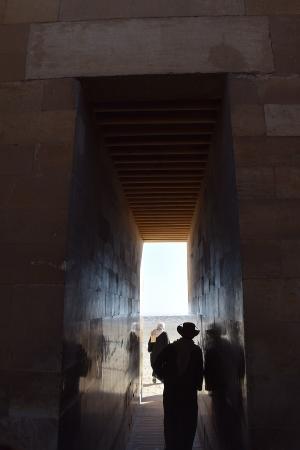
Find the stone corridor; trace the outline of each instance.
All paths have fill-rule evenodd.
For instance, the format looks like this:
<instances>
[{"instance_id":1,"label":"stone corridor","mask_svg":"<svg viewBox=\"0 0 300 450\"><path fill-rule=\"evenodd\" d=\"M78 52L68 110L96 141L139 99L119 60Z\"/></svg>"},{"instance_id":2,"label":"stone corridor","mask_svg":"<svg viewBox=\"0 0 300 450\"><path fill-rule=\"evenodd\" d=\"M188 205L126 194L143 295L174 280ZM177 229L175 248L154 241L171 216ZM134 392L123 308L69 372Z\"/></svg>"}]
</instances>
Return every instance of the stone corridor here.
<instances>
[{"instance_id":1,"label":"stone corridor","mask_svg":"<svg viewBox=\"0 0 300 450\"><path fill-rule=\"evenodd\" d=\"M239 434L246 442L236 450L299 450L300 333L300 0L151 0L0 0L0 343L0 450L126 450L130 429L134 425L130 449L162 449L162 423L161 392L150 395L151 386L145 386L142 403L137 407L134 423L133 412L139 396L140 320L140 268L144 242L187 241L189 314L196 315L201 349L208 348L207 331L216 323L227 352L239 366L243 381L235 391L229 383L230 402L225 403L230 438L238 422ZM217 398L199 394L198 429L202 450L224 450L222 419L214 431L215 418L227 418Z\"/></svg>"}]
</instances>

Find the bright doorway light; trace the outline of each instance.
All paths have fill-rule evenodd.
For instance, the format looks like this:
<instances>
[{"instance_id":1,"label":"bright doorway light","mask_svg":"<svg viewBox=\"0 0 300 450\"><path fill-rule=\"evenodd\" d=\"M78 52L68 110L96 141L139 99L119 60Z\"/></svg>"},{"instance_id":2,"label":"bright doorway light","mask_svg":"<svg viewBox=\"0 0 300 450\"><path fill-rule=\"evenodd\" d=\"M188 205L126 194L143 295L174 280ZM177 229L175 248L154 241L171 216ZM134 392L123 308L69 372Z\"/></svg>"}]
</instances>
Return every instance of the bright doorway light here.
<instances>
[{"instance_id":1,"label":"bright doorway light","mask_svg":"<svg viewBox=\"0 0 300 450\"><path fill-rule=\"evenodd\" d=\"M141 314L144 316L165 316L184 315L188 314L188 296L187 273L187 243L178 243L170 242L168 243L145 243L143 247L143 252L141 270Z\"/></svg>"}]
</instances>

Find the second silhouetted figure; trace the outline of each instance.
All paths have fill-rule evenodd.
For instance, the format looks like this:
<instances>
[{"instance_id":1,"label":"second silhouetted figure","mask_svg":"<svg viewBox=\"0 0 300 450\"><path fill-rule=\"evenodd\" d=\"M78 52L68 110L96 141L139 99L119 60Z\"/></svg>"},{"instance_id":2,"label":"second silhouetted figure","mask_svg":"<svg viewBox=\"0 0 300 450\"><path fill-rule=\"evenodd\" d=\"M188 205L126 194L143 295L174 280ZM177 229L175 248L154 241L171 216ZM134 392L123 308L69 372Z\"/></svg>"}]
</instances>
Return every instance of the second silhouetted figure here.
<instances>
[{"instance_id":1,"label":"second silhouetted figure","mask_svg":"<svg viewBox=\"0 0 300 450\"><path fill-rule=\"evenodd\" d=\"M203 360L201 348L193 343L193 338L199 334L199 330L197 330L194 323L186 322L182 326L178 326L177 329L182 338L167 346L158 356L153 367L156 374L164 383L164 392L163 396L164 412L164 426L166 450L192 450L197 424L198 407L197 400L197 390L202 390L203 372Z\"/></svg>"}]
</instances>

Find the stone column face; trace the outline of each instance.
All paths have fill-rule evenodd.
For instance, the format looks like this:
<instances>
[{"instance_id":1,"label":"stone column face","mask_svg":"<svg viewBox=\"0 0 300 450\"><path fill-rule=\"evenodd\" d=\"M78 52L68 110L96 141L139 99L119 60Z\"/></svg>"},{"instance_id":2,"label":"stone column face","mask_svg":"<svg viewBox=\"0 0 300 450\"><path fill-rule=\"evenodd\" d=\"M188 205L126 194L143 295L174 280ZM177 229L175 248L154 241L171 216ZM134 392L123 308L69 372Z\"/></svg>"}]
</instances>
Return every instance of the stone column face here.
<instances>
[{"instance_id":1,"label":"stone column face","mask_svg":"<svg viewBox=\"0 0 300 450\"><path fill-rule=\"evenodd\" d=\"M105 449L113 448L123 450L132 418L132 406L138 399L139 353L139 274L142 244L135 224L122 193L111 162L100 140L96 138L98 131L94 127L83 97L81 96L78 109L74 154L74 161L71 194L65 287L64 318L64 354L62 370L63 381L59 435L59 450L77 450L79 445L86 450Z\"/></svg>"},{"instance_id":2,"label":"stone column face","mask_svg":"<svg viewBox=\"0 0 300 450\"><path fill-rule=\"evenodd\" d=\"M230 115L228 95L225 91L222 108L220 112L214 141L211 146L207 171L195 214L188 247L189 269L189 297L192 313L198 315L201 332L201 343L205 357L205 390L210 391L211 395L203 390L199 397L199 427L203 448L216 450L229 448L242 450L246 448L247 439L245 425L246 391L246 383L244 371L244 333L242 279L240 256L238 206ZM209 367L209 352L213 356Z\"/></svg>"},{"instance_id":3,"label":"stone column face","mask_svg":"<svg viewBox=\"0 0 300 450\"><path fill-rule=\"evenodd\" d=\"M280 450L284 448L296 449L299 441L298 425L300 388L299 383L300 355L298 345L300 334L299 322L300 318L299 290L300 284L299 242L300 214L300 76L245 76L230 76L230 90L231 112L239 205L239 211L244 307L245 341L248 391L248 420L253 449L271 448Z\"/></svg>"},{"instance_id":4,"label":"stone column face","mask_svg":"<svg viewBox=\"0 0 300 450\"><path fill-rule=\"evenodd\" d=\"M67 227L75 125L76 84L71 80L41 81L1 83L0 88L0 179L1 186L0 211L0 275L1 306L0 325L1 342L0 359L0 443L23 449L57 449L61 373L64 288Z\"/></svg>"},{"instance_id":5,"label":"stone column face","mask_svg":"<svg viewBox=\"0 0 300 450\"><path fill-rule=\"evenodd\" d=\"M0 179L1 187L0 210L0 265L1 316L0 320L1 346L0 355L0 445L8 445L15 449L38 450L74 449L80 441L85 449L94 449L95 439L100 448L110 448L113 442L122 449L131 420L132 399L137 397L139 353L139 270L141 254L141 240L121 193L110 162L96 142L79 84L72 79L5 83L0 84Z\"/></svg>"}]
</instances>

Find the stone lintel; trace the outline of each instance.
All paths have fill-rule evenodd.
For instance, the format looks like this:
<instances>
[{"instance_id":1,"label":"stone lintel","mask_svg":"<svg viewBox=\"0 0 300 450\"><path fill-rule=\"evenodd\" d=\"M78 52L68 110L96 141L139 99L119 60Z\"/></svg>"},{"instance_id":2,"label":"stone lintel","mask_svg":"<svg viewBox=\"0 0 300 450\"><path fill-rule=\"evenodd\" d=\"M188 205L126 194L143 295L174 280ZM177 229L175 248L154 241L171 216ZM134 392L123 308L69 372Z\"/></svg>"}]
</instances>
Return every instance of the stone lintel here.
<instances>
[{"instance_id":1,"label":"stone lintel","mask_svg":"<svg viewBox=\"0 0 300 450\"><path fill-rule=\"evenodd\" d=\"M263 17L204 17L200 18L138 19L122 20L111 20L92 22L71 22L31 25L26 74L26 79L54 78L80 76L104 76L146 74L239 72L273 72L273 57L269 37L268 19Z\"/></svg>"}]
</instances>

